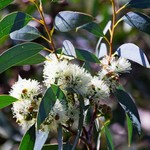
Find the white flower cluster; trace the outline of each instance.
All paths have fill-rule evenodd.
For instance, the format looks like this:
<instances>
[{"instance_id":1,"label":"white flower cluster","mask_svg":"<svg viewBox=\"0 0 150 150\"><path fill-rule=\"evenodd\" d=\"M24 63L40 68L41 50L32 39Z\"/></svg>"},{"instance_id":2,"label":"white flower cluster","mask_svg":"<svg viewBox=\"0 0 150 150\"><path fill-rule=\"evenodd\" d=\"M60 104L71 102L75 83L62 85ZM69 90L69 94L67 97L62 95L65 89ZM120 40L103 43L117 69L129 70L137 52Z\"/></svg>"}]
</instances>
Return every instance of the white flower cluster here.
<instances>
[{"instance_id":1,"label":"white flower cluster","mask_svg":"<svg viewBox=\"0 0 150 150\"><path fill-rule=\"evenodd\" d=\"M67 101L57 99L53 107L50 111L49 114L40 127L41 130L46 132L50 130L52 131L56 131L59 124L64 125L73 129L77 129L80 113L80 106L78 96L79 94L83 96L85 105L88 104L94 105L98 105L102 102L100 101L108 98L110 94L110 84L112 87L113 81L113 76L118 77L120 73L129 72L131 69L131 65L127 59L121 57L117 59L115 57L109 58L108 56L104 57L101 61L102 69L97 75L92 77L92 75L83 68L76 64L71 63L69 57L65 57L63 56L58 60L54 54L50 54L45 62L43 73L44 81L43 80L44 85L48 88L53 84L59 86L64 93L66 97ZM38 97L41 92L41 87L37 81L33 80L28 80L19 78L18 82L14 84L11 91L10 90L10 95L15 97L19 100L13 103L13 113L16 118L18 123L25 128L29 128L33 124L36 122L36 118L39 105L41 98Z\"/></svg>"},{"instance_id":2,"label":"white flower cluster","mask_svg":"<svg viewBox=\"0 0 150 150\"><path fill-rule=\"evenodd\" d=\"M36 122L36 117L39 105L41 98L41 87L39 83L35 80L30 80L23 79L20 77L19 77L18 81L13 85L11 91L10 90L10 95L18 99L18 101L14 102L13 105L12 109L14 116L17 120L18 124L22 126L24 129L28 129L31 126Z\"/></svg>"},{"instance_id":3,"label":"white flower cluster","mask_svg":"<svg viewBox=\"0 0 150 150\"><path fill-rule=\"evenodd\" d=\"M110 56L106 56L101 60L101 64L102 68L100 72L99 70L99 78L106 82L110 89L113 90L116 86L117 83L116 82L118 79L120 74L123 73L128 73L132 70L131 65L131 63L126 59L122 57L117 58L113 56L109 57Z\"/></svg>"}]
</instances>

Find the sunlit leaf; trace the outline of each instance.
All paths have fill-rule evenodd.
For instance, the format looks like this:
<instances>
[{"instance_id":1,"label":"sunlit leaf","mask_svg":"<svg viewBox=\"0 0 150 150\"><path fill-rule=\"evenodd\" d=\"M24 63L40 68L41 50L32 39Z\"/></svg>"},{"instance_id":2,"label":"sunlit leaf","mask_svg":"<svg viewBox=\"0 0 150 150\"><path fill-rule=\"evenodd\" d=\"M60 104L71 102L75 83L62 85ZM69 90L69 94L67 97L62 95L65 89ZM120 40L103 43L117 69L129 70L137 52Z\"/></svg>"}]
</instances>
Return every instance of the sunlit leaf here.
<instances>
[{"instance_id":1,"label":"sunlit leaf","mask_svg":"<svg viewBox=\"0 0 150 150\"><path fill-rule=\"evenodd\" d=\"M150 17L145 15L146 14L144 14L137 12L130 12L126 14L123 18L124 21L131 26L135 28L148 34L150 34Z\"/></svg>"},{"instance_id":2,"label":"sunlit leaf","mask_svg":"<svg viewBox=\"0 0 150 150\"><path fill-rule=\"evenodd\" d=\"M0 21L0 39L14 31L18 30L24 27L32 18L31 16L25 13L21 12L14 12L12 13L11 13L6 16L1 20Z\"/></svg>"},{"instance_id":3,"label":"sunlit leaf","mask_svg":"<svg viewBox=\"0 0 150 150\"><path fill-rule=\"evenodd\" d=\"M117 98L119 103L124 110L128 115L132 121L133 124L136 128L139 134L141 133L141 125L139 116L137 108L134 102L133 101L133 100L129 94L123 90L119 88L117 89L115 94Z\"/></svg>"},{"instance_id":4,"label":"sunlit leaf","mask_svg":"<svg viewBox=\"0 0 150 150\"><path fill-rule=\"evenodd\" d=\"M7 6L8 5L12 2L14 1L12 0L0 0L0 10Z\"/></svg>"},{"instance_id":5,"label":"sunlit leaf","mask_svg":"<svg viewBox=\"0 0 150 150\"><path fill-rule=\"evenodd\" d=\"M65 100L65 96L61 89L58 86L54 85L50 85L52 86L48 88L44 95L40 104L38 115L37 120L37 127L39 130L41 123L46 119L44 118L48 117L49 113L52 109L57 99L59 99L61 102L61 100Z\"/></svg>"},{"instance_id":6,"label":"sunlit leaf","mask_svg":"<svg viewBox=\"0 0 150 150\"><path fill-rule=\"evenodd\" d=\"M73 45L69 40L65 40L63 43L63 45L62 50L65 55L76 57L75 47Z\"/></svg>"},{"instance_id":7,"label":"sunlit leaf","mask_svg":"<svg viewBox=\"0 0 150 150\"><path fill-rule=\"evenodd\" d=\"M31 57L32 57L45 48L41 45L36 43L29 42L29 43L18 44L18 45L11 48L6 51L0 55L0 73L1 73L9 68L18 64L22 62Z\"/></svg>"},{"instance_id":8,"label":"sunlit leaf","mask_svg":"<svg viewBox=\"0 0 150 150\"><path fill-rule=\"evenodd\" d=\"M110 149L108 150L114 150L114 147L111 134L107 126L104 126L106 139L108 148Z\"/></svg>"},{"instance_id":9,"label":"sunlit leaf","mask_svg":"<svg viewBox=\"0 0 150 150\"><path fill-rule=\"evenodd\" d=\"M94 22L89 22L91 23L88 23L77 28L77 30L82 29L83 29L91 33L97 37L103 37L104 36L103 31L98 24Z\"/></svg>"},{"instance_id":10,"label":"sunlit leaf","mask_svg":"<svg viewBox=\"0 0 150 150\"><path fill-rule=\"evenodd\" d=\"M33 150L35 141L35 126L34 125L31 127L30 128L25 134L22 140L20 145L19 150Z\"/></svg>"},{"instance_id":11,"label":"sunlit leaf","mask_svg":"<svg viewBox=\"0 0 150 150\"><path fill-rule=\"evenodd\" d=\"M41 150L44 145L45 141L46 143L47 137L48 139L49 132L36 131L36 138L34 146L34 150Z\"/></svg>"},{"instance_id":12,"label":"sunlit leaf","mask_svg":"<svg viewBox=\"0 0 150 150\"><path fill-rule=\"evenodd\" d=\"M131 0L127 5L127 7L140 8L144 8L142 9L146 8L150 8L150 0Z\"/></svg>"},{"instance_id":13,"label":"sunlit leaf","mask_svg":"<svg viewBox=\"0 0 150 150\"><path fill-rule=\"evenodd\" d=\"M47 59L45 57L40 54L37 54L27 59L16 64L15 66L29 65L38 64L43 62Z\"/></svg>"},{"instance_id":14,"label":"sunlit leaf","mask_svg":"<svg viewBox=\"0 0 150 150\"><path fill-rule=\"evenodd\" d=\"M150 65L146 56L142 50L137 46L135 44L129 43L127 43L122 45L117 49L116 54L122 57L126 58L135 62L145 67L149 68L150 66Z\"/></svg>"},{"instance_id":15,"label":"sunlit leaf","mask_svg":"<svg viewBox=\"0 0 150 150\"><path fill-rule=\"evenodd\" d=\"M63 32L67 32L74 29L87 23L92 21L93 19L93 17L86 14L80 12L66 11L62 11L58 13L55 18L54 22L54 26L56 30Z\"/></svg>"},{"instance_id":16,"label":"sunlit leaf","mask_svg":"<svg viewBox=\"0 0 150 150\"><path fill-rule=\"evenodd\" d=\"M14 40L23 41L31 41L41 36L40 32L34 27L27 25L26 26L22 28L19 30L15 31L10 34L10 38Z\"/></svg>"},{"instance_id":17,"label":"sunlit leaf","mask_svg":"<svg viewBox=\"0 0 150 150\"><path fill-rule=\"evenodd\" d=\"M0 95L0 109L1 109L11 104L12 104L12 103L17 101L17 99L11 96L7 95Z\"/></svg>"},{"instance_id":18,"label":"sunlit leaf","mask_svg":"<svg viewBox=\"0 0 150 150\"><path fill-rule=\"evenodd\" d=\"M128 145L130 146L131 145L132 137L132 131L133 129L132 122L127 113L126 114L127 125L128 133Z\"/></svg>"}]
</instances>

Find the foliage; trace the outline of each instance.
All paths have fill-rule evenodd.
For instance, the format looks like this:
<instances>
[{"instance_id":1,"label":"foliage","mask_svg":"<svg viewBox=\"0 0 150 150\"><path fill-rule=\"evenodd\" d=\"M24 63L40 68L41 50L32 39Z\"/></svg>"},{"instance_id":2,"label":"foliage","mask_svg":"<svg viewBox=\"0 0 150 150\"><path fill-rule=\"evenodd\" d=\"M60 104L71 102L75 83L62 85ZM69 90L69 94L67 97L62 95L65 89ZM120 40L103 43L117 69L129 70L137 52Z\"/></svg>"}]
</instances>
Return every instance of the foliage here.
<instances>
[{"instance_id":1,"label":"foliage","mask_svg":"<svg viewBox=\"0 0 150 150\"><path fill-rule=\"evenodd\" d=\"M123 21L132 27L150 35L150 18L146 15L140 12L128 12L134 8L143 9L150 8L150 4L149 0L131 0L117 10L115 0L111 0L108 5L112 7L112 14L108 23L103 26L91 15L85 13L70 11L60 11L55 17L54 22L52 27L48 26L44 12L44 5L45 1L39 0L29 0L28 5L34 7L39 14L40 18L36 18L29 10L28 13L19 11L8 14L0 20L0 40L4 39L9 35L13 41L17 41L15 45L0 54L0 74L14 66L30 65L44 63L43 78L43 85L35 80L19 78L17 82L12 87L8 95L0 95L0 109L12 104L12 110L17 123L27 131L24 136L20 144L19 150L30 149L38 150L43 149L70 149L74 150L80 146L79 140L83 143L86 148L91 150L96 149L100 149L100 141L104 132L108 149L114 150L113 139L111 133L108 128L112 118L112 111L108 100L114 96L114 101L117 101L125 113L127 122L128 136L128 145L131 145L133 133L133 127L136 128L138 134L141 135L141 123L137 108L130 94L124 90L119 80L121 74L128 73L132 70L130 61L137 63L146 68L150 67L148 60L143 50L133 43L125 43L114 50L115 31L119 24ZM81 48L77 48L68 40L64 40L61 48L56 48L54 37L54 32L67 32L72 33L76 31L80 33L82 29L81 33L88 32L99 38L96 47L101 47L88 51ZM49 136L52 132L57 133L58 144L45 144ZM0 9L4 9L6 6L11 5L12 0L0 0ZM43 26L44 34L37 28L28 24L31 20ZM95 72L92 68L93 63L101 68ZM37 44L36 39L40 39L44 41L42 44ZM64 140L65 135L64 130L69 134L69 138ZM60 2L59 1L51 1L51 5L55 5ZM41 55L47 51L47 56ZM94 138L99 139L94 143ZM123 17L120 17L121 12Z\"/></svg>"}]
</instances>

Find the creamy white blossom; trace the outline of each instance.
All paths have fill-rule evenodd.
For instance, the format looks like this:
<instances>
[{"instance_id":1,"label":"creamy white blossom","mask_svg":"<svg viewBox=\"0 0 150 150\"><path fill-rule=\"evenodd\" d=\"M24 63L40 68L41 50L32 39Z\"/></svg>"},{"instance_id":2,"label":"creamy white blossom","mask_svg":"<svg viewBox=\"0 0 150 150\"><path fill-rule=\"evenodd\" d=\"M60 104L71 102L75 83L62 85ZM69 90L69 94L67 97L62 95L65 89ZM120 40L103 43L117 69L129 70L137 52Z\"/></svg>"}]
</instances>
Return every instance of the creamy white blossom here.
<instances>
[{"instance_id":1,"label":"creamy white blossom","mask_svg":"<svg viewBox=\"0 0 150 150\"><path fill-rule=\"evenodd\" d=\"M90 74L83 68L75 64L69 63L69 61L65 59L61 60L56 60L56 57L54 60L52 59L49 61L48 59L45 63L43 74L44 78L44 82L47 87L49 87L51 83L52 84L56 84L61 87L64 91L65 90L71 89L78 93L83 94L85 94L87 91L87 86L91 79L92 78Z\"/></svg>"},{"instance_id":2,"label":"creamy white blossom","mask_svg":"<svg viewBox=\"0 0 150 150\"><path fill-rule=\"evenodd\" d=\"M32 79L26 80L28 79L22 79L20 76L19 79L12 87L11 92L10 90L10 95L18 99L18 101L14 102L13 105L12 109L14 117L15 117L18 124L20 125L25 129L27 129L35 123L39 104L41 99L40 95L41 93L41 87L39 83L35 80L30 80Z\"/></svg>"},{"instance_id":3,"label":"creamy white blossom","mask_svg":"<svg viewBox=\"0 0 150 150\"><path fill-rule=\"evenodd\" d=\"M106 83L102 80L101 80L97 77L93 77L93 78L89 84L87 95L87 97L95 102L99 102L101 100L109 97L110 92L109 88Z\"/></svg>"},{"instance_id":4,"label":"creamy white blossom","mask_svg":"<svg viewBox=\"0 0 150 150\"><path fill-rule=\"evenodd\" d=\"M105 56L101 61L102 67L109 72L124 73L129 72L131 69L132 71L131 64L126 58L121 57L117 58L113 56L111 57Z\"/></svg>"},{"instance_id":5,"label":"creamy white blossom","mask_svg":"<svg viewBox=\"0 0 150 150\"><path fill-rule=\"evenodd\" d=\"M68 119L67 113L67 109L66 104L63 100L61 101L57 99L53 107L48 116L41 125L40 128L42 131L47 132L47 131L56 132L59 125L60 124L65 124Z\"/></svg>"}]
</instances>

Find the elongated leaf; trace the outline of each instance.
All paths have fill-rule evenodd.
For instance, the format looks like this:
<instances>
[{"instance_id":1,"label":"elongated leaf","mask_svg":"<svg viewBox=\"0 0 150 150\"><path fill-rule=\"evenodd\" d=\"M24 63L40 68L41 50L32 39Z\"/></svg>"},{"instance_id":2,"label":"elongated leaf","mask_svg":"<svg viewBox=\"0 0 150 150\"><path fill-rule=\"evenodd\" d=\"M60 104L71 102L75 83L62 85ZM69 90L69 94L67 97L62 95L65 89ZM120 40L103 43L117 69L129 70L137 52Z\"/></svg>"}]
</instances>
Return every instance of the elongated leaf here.
<instances>
[{"instance_id":1,"label":"elongated leaf","mask_svg":"<svg viewBox=\"0 0 150 150\"><path fill-rule=\"evenodd\" d=\"M12 2L14 1L12 0L0 0L0 10L7 6L8 5Z\"/></svg>"},{"instance_id":2,"label":"elongated leaf","mask_svg":"<svg viewBox=\"0 0 150 150\"><path fill-rule=\"evenodd\" d=\"M79 95L80 111L80 116L79 121L77 134L73 144L72 150L75 150L77 144L81 134L82 134L82 131L84 119L84 109L85 105L84 107L84 101L83 97Z\"/></svg>"},{"instance_id":3,"label":"elongated leaf","mask_svg":"<svg viewBox=\"0 0 150 150\"><path fill-rule=\"evenodd\" d=\"M92 21L93 20L92 16L79 12L67 11L62 11L58 13L55 18L54 22L54 26L56 30L63 32L67 32L74 29L87 23Z\"/></svg>"},{"instance_id":4,"label":"elongated leaf","mask_svg":"<svg viewBox=\"0 0 150 150\"><path fill-rule=\"evenodd\" d=\"M130 12L126 14L123 18L124 21L131 26L135 28L148 34L150 34L150 17L147 16L141 13L137 12Z\"/></svg>"},{"instance_id":5,"label":"elongated leaf","mask_svg":"<svg viewBox=\"0 0 150 150\"><path fill-rule=\"evenodd\" d=\"M144 8L142 9L146 8L150 8L150 1L148 0L131 0L127 5L127 7L140 8Z\"/></svg>"},{"instance_id":6,"label":"elongated leaf","mask_svg":"<svg viewBox=\"0 0 150 150\"><path fill-rule=\"evenodd\" d=\"M11 104L16 101L17 101L17 99L11 96L7 95L0 95L0 109L1 109Z\"/></svg>"},{"instance_id":7,"label":"elongated leaf","mask_svg":"<svg viewBox=\"0 0 150 150\"><path fill-rule=\"evenodd\" d=\"M52 85L50 86L52 87L48 88L43 97L39 108L39 111L37 119L37 126L38 130L41 124L49 114L49 113L53 107L57 99L61 100L65 100L65 96L61 89L57 86L56 85Z\"/></svg>"},{"instance_id":8,"label":"elongated leaf","mask_svg":"<svg viewBox=\"0 0 150 150\"><path fill-rule=\"evenodd\" d=\"M91 23L88 23L77 28L77 31L79 29L83 29L91 33L97 37L103 37L104 36L103 31L98 24L94 22L89 22Z\"/></svg>"},{"instance_id":9,"label":"elongated leaf","mask_svg":"<svg viewBox=\"0 0 150 150\"><path fill-rule=\"evenodd\" d=\"M87 61L95 63L99 63L99 59L95 56L96 55L88 51L79 49L75 49L76 53L76 58L83 61Z\"/></svg>"},{"instance_id":10,"label":"elongated leaf","mask_svg":"<svg viewBox=\"0 0 150 150\"><path fill-rule=\"evenodd\" d=\"M58 150L62 150L63 148L63 138L62 127L63 126L59 125L58 130Z\"/></svg>"},{"instance_id":11,"label":"elongated leaf","mask_svg":"<svg viewBox=\"0 0 150 150\"><path fill-rule=\"evenodd\" d=\"M133 129L132 122L127 113L126 114L127 125L128 133L128 146L130 147L132 139L132 131Z\"/></svg>"},{"instance_id":12,"label":"elongated leaf","mask_svg":"<svg viewBox=\"0 0 150 150\"><path fill-rule=\"evenodd\" d=\"M34 146L34 150L41 150L48 137L49 132L36 131L36 138ZM32 148L32 150L33 150L33 149Z\"/></svg>"},{"instance_id":13,"label":"elongated leaf","mask_svg":"<svg viewBox=\"0 0 150 150\"><path fill-rule=\"evenodd\" d=\"M26 60L35 55L39 52L45 48L42 45L34 43L28 42L30 43L26 43L20 44L9 49L0 55L0 73L1 73L11 67L16 65L17 64Z\"/></svg>"},{"instance_id":14,"label":"elongated leaf","mask_svg":"<svg viewBox=\"0 0 150 150\"><path fill-rule=\"evenodd\" d=\"M135 62L145 67L149 68L150 66L150 65L146 56L142 50L137 46L135 44L129 43L127 43L122 45L117 49L116 54L122 57L126 58Z\"/></svg>"},{"instance_id":15,"label":"elongated leaf","mask_svg":"<svg viewBox=\"0 0 150 150\"><path fill-rule=\"evenodd\" d=\"M34 27L27 25L26 26L22 28L19 30L15 31L10 34L10 38L14 40L23 41L31 41L41 36L40 32Z\"/></svg>"},{"instance_id":16,"label":"elongated leaf","mask_svg":"<svg viewBox=\"0 0 150 150\"><path fill-rule=\"evenodd\" d=\"M21 12L14 12L4 17L0 22L0 39L14 31L18 30L25 26L32 18L31 16L25 13Z\"/></svg>"},{"instance_id":17,"label":"elongated leaf","mask_svg":"<svg viewBox=\"0 0 150 150\"><path fill-rule=\"evenodd\" d=\"M30 128L25 134L22 140L20 145L19 150L28 150L26 149L31 150L33 150L35 141L35 126L34 125L31 127Z\"/></svg>"},{"instance_id":18,"label":"elongated leaf","mask_svg":"<svg viewBox=\"0 0 150 150\"><path fill-rule=\"evenodd\" d=\"M136 128L139 134L141 133L141 125L139 116L138 111L134 102L133 101L133 100L128 93L127 93L123 90L119 88L115 91L117 92L115 93L119 103L124 110L129 116L132 121L133 124Z\"/></svg>"},{"instance_id":19,"label":"elongated leaf","mask_svg":"<svg viewBox=\"0 0 150 150\"><path fill-rule=\"evenodd\" d=\"M104 126L106 139L109 150L114 150L114 147L111 134L108 128L106 127L108 126Z\"/></svg>"},{"instance_id":20,"label":"elongated leaf","mask_svg":"<svg viewBox=\"0 0 150 150\"><path fill-rule=\"evenodd\" d=\"M47 59L45 57L40 54L37 54L27 59L16 64L15 66L29 65L38 64L43 62Z\"/></svg>"},{"instance_id":21,"label":"elongated leaf","mask_svg":"<svg viewBox=\"0 0 150 150\"><path fill-rule=\"evenodd\" d=\"M67 40L66 39L63 43L63 47L62 49L64 54L67 55L72 56L78 59L83 61L87 61L95 63L99 63L99 59L92 53L88 51L74 48L73 44L69 41Z\"/></svg>"}]
</instances>

